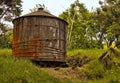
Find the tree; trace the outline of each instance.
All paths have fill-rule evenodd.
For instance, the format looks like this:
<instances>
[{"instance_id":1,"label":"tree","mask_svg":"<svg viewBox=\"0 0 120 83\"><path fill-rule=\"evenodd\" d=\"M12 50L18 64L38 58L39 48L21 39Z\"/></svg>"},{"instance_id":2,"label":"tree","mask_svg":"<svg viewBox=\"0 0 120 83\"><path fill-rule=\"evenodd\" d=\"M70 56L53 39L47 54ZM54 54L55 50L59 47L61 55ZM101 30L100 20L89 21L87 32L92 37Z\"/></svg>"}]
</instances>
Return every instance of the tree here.
<instances>
[{"instance_id":1,"label":"tree","mask_svg":"<svg viewBox=\"0 0 120 83\"><path fill-rule=\"evenodd\" d=\"M20 0L0 0L0 21L2 19L3 20L4 19L6 21L10 21L15 17L20 16L20 15L22 11L22 7L21 9L22 5L21 6L22 1Z\"/></svg>"},{"instance_id":2,"label":"tree","mask_svg":"<svg viewBox=\"0 0 120 83\"><path fill-rule=\"evenodd\" d=\"M118 38L120 34L119 35L120 31L120 19L119 21L120 17L120 11L119 13L120 9L120 0L104 0L104 2L100 1L99 3L101 4L100 14L99 12L98 17L102 17L101 16L104 18L99 18L99 21L102 23L100 24L104 26L103 30L106 34L107 32L109 43L113 38L115 41L116 37L118 40ZM112 31L112 35L111 33Z\"/></svg>"},{"instance_id":3,"label":"tree","mask_svg":"<svg viewBox=\"0 0 120 83\"><path fill-rule=\"evenodd\" d=\"M119 58L120 56L120 52L115 48L120 46L120 37L119 39L120 33L120 0L105 0L102 2L103 1L98 2L101 4L101 8L99 8L99 13L96 15L99 17L103 16L102 17L104 18L100 18L97 20L102 21L100 24L106 26L102 29L104 29L104 32L106 32L108 36L107 37L108 41L109 40L107 43L108 48L106 52L102 54L99 58L100 62L101 60L105 67L106 66L108 68L112 68L110 67L114 64L116 64L116 61L113 62L113 60L117 60L113 58ZM112 43L115 42L116 42L115 46L113 47L112 48ZM116 57L113 57L114 56Z\"/></svg>"},{"instance_id":4,"label":"tree","mask_svg":"<svg viewBox=\"0 0 120 83\"><path fill-rule=\"evenodd\" d=\"M4 32L0 33L0 48L12 48L12 29L7 26L4 27L7 27L3 29L5 29L4 33L2 33Z\"/></svg>"},{"instance_id":5,"label":"tree","mask_svg":"<svg viewBox=\"0 0 120 83\"><path fill-rule=\"evenodd\" d=\"M21 6L22 1L20 0L0 0L0 48L11 48L12 44L12 31L5 23L4 25L4 21L6 21L11 22L13 18L20 16L20 15L22 11L22 4Z\"/></svg>"},{"instance_id":6,"label":"tree","mask_svg":"<svg viewBox=\"0 0 120 83\"><path fill-rule=\"evenodd\" d=\"M5 24L1 23L0 24L0 35L2 35L6 32L8 31L8 30Z\"/></svg>"},{"instance_id":7,"label":"tree","mask_svg":"<svg viewBox=\"0 0 120 83\"><path fill-rule=\"evenodd\" d=\"M85 35L86 33L87 23L89 19L90 15L88 10L85 8L84 4L81 3L77 0L72 4L71 4L70 8L63 12L59 17L63 19L68 22L69 26L68 24L67 31L67 45L68 49L72 49L83 48L90 47L86 45L88 45L88 41Z\"/></svg>"}]
</instances>

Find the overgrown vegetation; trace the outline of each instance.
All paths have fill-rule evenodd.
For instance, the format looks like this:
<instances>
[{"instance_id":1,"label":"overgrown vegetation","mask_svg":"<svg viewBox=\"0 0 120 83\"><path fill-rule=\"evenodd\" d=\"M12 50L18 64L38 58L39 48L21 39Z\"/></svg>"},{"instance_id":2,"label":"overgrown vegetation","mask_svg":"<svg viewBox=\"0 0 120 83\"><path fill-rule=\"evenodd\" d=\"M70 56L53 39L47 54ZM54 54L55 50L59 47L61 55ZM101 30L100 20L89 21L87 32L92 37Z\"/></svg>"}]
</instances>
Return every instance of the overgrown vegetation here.
<instances>
[{"instance_id":1,"label":"overgrown vegetation","mask_svg":"<svg viewBox=\"0 0 120 83\"><path fill-rule=\"evenodd\" d=\"M61 79L60 81L58 77L57 79L56 77L49 74L43 70L40 70L42 69L38 66L37 66L34 64L29 60L24 59L20 59L12 58L11 55L11 50L7 49L3 49L5 50L0 50L0 83L62 83L66 82L67 83L67 81L70 82L70 81L66 79Z\"/></svg>"},{"instance_id":2,"label":"overgrown vegetation","mask_svg":"<svg viewBox=\"0 0 120 83\"><path fill-rule=\"evenodd\" d=\"M2 35L0 35L0 49L5 48L11 49L12 47L12 29L6 32Z\"/></svg>"},{"instance_id":3,"label":"overgrown vegetation","mask_svg":"<svg viewBox=\"0 0 120 83\"><path fill-rule=\"evenodd\" d=\"M69 8L65 10L61 15L60 13L60 18L61 18L68 22L67 32L67 48L70 49L84 49L99 48L99 49L103 48L103 43L106 44L108 44L110 42L118 43L118 41L120 41L119 35L120 31L120 20L119 22L120 16L120 11L119 13L120 7L120 0L99 0L100 7L92 10L92 12L88 11L84 4L79 1L81 0L75 0L75 2L71 4Z\"/></svg>"},{"instance_id":4,"label":"overgrown vegetation","mask_svg":"<svg viewBox=\"0 0 120 83\"><path fill-rule=\"evenodd\" d=\"M89 12L85 6L77 0L67 9L60 15L61 16L59 17L68 22L67 32L67 50L69 50L67 53L67 58L66 60L69 66L68 68L62 68L64 69L59 68L55 70L49 71L44 71L47 69L43 68L43 69L39 66L37 66L29 61L31 60L22 59L18 59L11 57L12 54L10 49L3 49L4 48L11 48L12 46L12 30L2 22L5 21L10 21L15 17L19 16L21 14L22 10L21 0L15 0L17 1L11 0L1 0L0 2L1 6L0 11L0 48L3 48L0 51L0 83L103 83L120 83L120 54L119 49L114 49L120 47L120 37L119 39L120 33L120 0L105 0L99 1L100 7L95 10L91 12ZM106 45L107 50L103 50L103 42L105 46ZM111 48L112 44L114 46ZM50 69L49 67L48 70Z\"/></svg>"},{"instance_id":5,"label":"overgrown vegetation","mask_svg":"<svg viewBox=\"0 0 120 83\"><path fill-rule=\"evenodd\" d=\"M98 58L105 50L102 50L101 48L101 52L93 50L79 50L69 51L68 53L69 55L67 59L71 60L70 61L70 64L68 68L60 68L56 70L56 67L55 69L47 68L42 68L39 66L32 63L31 62L30 60L24 59L18 59L11 57L12 54L10 49L4 49L0 50L0 83L37 83L41 82L42 83L79 83L87 82L88 83L99 83L103 82L110 83L119 83L120 81L120 76L119 78L120 70L120 63L119 59L120 57L114 56L112 56L112 58L111 62L113 62L111 68L106 68L104 65ZM83 51L83 55L82 53Z\"/></svg>"},{"instance_id":6,"label":"overgrown vegetation","mask_svg":"<svg viewBox=\"0 0 120 83\"><path fill-rule=\"evenodd\" d=\"M100 49L89 49L91 50L85 49L87 50L83 49L78 49L76 50L72 50L67 52L67 59L66 60L69 66L74 68L75 67L80 67L90 62L91 60L98 59L98 58L101 54L102 53L106 50Z\"/></svg>"},{"instance_id":7,"label":"overgrown vegetation","mask_svg":"<svg viewBox=\"0 0 120 83\"><path fill-rule=\"evenodd\" d=\"M106 51L101 49L101 51L90 50L76 50L68 52L69 56L68 56L69 58L70 54L76 58L72 58L75 60L74 61L70 61L72 64L73 66L74 64L78 63L77 66L75 66L77 70L78 68L79 70L79 66L78 64L83 64L81 63L77 62L78 60L77 56L78 57L87 57L91 60L86 64L81 65L83 66L81 68L80 66L80 71L83 71L81 72L85 74L81 75L80 75L82 79L78 79L88 83L102 83L100 82L107 83L119 83L120 81L120 76L119 78L120 71L119 73L120 67L120 60L119 62L120 57L117 55L116 57L116 53L119 54L120 54L118 49L117 52L115 49L110 56L111 56L111 60L107 59L105 60L109 63L107 64L108 66L105 65L103 61L99 60L98 57L99 57ZM80 58L84 61L82 62L85 62L85 59ZM90 56L92 53L92 51L94 56ZM83 51L83 55L82 56L82 51Z\"/></svg>"}]
</instances>

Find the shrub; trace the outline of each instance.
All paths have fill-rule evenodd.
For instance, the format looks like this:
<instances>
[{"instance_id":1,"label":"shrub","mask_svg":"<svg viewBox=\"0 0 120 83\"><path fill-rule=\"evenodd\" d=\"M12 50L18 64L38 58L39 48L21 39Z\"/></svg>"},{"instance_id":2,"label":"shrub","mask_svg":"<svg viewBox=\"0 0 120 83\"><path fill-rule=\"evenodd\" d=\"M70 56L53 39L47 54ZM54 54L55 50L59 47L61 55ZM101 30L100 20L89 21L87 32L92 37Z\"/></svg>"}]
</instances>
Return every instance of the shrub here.
<instances>
[{"instance_id":1,"label":"shrub","mask_svg":"<svg viewBox=\"0 0 120 83\"><path fill-rule=\"evenodd\" d=\"M105 77L104 76L105 71L104 68L103 64L99 61L98 60L94 60L92 61L87 65L85 66L84 71L88 79L97 79Z\"/></svg>"}]
</instances>

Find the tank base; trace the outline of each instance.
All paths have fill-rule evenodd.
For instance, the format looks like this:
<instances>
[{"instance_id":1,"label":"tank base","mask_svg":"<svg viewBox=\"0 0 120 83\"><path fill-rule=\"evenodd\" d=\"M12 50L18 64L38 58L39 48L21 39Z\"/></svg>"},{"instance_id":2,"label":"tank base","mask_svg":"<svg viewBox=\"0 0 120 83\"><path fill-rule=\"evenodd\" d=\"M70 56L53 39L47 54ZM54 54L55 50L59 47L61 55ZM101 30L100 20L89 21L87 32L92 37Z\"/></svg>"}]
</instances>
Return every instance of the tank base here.
<instances>
[{"instance_id":1,"label":"tank base","mask_svg":"<svg viewBox=\"0 0 120 83\"><path fill-rule=\"evenodd\" d=\"M37 65L40 65L42 67L68 67L68 64L66 62L62 62L52 61L37 61L33 60L31 61Z\"/></svg>"}]
</instances>

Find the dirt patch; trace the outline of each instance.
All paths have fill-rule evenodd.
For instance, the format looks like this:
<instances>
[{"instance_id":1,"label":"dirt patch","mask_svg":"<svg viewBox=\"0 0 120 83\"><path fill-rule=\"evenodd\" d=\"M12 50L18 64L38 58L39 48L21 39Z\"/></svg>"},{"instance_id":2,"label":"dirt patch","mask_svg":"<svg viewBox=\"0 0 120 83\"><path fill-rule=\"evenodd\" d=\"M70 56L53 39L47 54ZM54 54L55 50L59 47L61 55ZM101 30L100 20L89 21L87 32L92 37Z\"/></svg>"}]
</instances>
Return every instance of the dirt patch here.
<instances>
[{"instance_id":1,"label":"dirt patch","mask_svg":"<svg viewBox=\"0 0 120 83\"><path fill-rule=\"evenodd\" d=\"M85 74L83 73L81 68L79 67L75 68L77 69L73 69L70 67L66 67L68 68L41 68L43 69L50 74L51 74L56 77L60 79L64 79L64 78L72 80L76 81L75 80L79 81L78 80L80 81L82 77L84 77Z\"/></svg>"}]
</instances>

